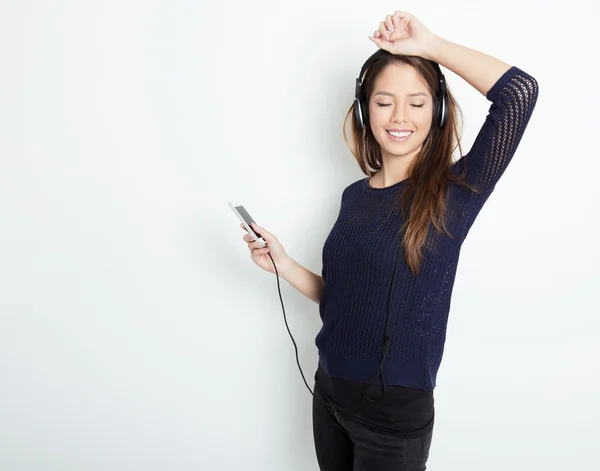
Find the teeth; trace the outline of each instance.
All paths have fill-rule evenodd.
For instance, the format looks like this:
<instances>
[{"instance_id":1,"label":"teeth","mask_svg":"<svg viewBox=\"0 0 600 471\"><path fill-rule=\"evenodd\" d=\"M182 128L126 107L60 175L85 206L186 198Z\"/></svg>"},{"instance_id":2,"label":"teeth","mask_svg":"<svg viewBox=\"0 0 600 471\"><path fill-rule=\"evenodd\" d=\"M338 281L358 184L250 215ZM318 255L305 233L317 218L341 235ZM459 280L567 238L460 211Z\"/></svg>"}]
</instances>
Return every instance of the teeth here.
<instances>
[{"instance_id":1,"label":"teeth","mask_svg":"<svg viewBox=\"0 0 600 471\"><path fill-rule=\"evenodd\" d=\"M388 131L392 136L401 138L404 137L408 136L413 132L394 132Z\"/></svg>"}]
</instances>

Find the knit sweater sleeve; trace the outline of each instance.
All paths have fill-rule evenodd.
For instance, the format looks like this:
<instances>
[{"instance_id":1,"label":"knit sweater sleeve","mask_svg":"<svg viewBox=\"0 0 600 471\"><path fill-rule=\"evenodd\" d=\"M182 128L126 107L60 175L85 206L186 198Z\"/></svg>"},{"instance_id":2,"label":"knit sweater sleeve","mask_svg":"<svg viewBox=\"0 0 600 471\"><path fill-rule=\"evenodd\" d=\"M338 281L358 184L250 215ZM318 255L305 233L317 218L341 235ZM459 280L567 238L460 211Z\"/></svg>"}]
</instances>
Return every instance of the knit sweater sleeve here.
<instances>
[{"instance_id":1,"label":"knit sweater sleeve","mask_svg":"<svg viewBox=\"0 0 600 471\"><path fill-rule=\"evenodd\" d=\"M514 155L530 119L538 97L538 84L536 79L516 66L512 66L497 81L486 94L486 98L492 102L487 116L469 152L462 157L457 163L457 168L464 172L465 180L479 189L480 193L471 195L466 203L467 209L471 207L476 214L492 192Z\"/></svg>"}]
</instances>

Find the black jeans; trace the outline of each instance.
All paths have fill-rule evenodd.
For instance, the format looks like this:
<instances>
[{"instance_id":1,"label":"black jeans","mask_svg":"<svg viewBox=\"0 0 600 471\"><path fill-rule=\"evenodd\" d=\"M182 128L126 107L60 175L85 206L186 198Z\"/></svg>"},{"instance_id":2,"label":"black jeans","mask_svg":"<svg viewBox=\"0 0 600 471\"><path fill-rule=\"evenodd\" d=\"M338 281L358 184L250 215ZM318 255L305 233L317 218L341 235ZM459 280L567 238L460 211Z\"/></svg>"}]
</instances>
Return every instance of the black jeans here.
<instances>
[{"instance_id":1,"label":"black jeans","mask_svg":"<svg viewBox=\"0 0 600 471\"><path fill-rule=\"evenodd\" d=\"M314 393L321 401L313 397L313 431L316 454L319 466L321 471L425 471L433 433L433 428L424 436L416 438L401 438L381 432L375 431L359 423L344 415L340 415L336 410L323 404L321 400L329 404L327 398L319 391L319 387L315 384Z\"/></svg>"}]
</instances>

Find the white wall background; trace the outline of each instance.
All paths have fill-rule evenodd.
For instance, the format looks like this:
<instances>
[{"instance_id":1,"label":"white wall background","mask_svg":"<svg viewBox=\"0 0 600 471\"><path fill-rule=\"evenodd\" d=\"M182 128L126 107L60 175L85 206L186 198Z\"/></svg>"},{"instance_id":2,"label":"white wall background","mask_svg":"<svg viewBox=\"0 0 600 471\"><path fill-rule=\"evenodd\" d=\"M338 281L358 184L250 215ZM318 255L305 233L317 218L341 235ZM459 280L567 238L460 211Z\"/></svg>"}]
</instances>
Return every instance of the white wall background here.
<instances>
[{"instance_id":1,"label":"white wall background","mask_svg":"<svg viewBox=\"0 0 600 471\"><path fill-rule=\"evenodd\" d=\"M342 189L363 176L341 138L342 120L353 99L355 76L376 47L368 38L386 16L398 9L413 12L433 33L515 64L534 76L541 86L538 104L519 149L464 244L455 285L445 353L436 388L436 422L428 469L444 471L600 469L597 424L600 419L598 268L600 257L597 65L595 49L600 11L597 3L579 0L555 7L543 0L394 2L386 1L216 2L184 0L1 1L0 26L0 469L8 471L185 470L318 470L312 438L311 397L302 380L283 318L275 277L253 265L237 219L227 206L229 199L242 202L259 223L277 235L292 258L320 275L322 246L336 218ZM314 341L320 327L317 305L280 280L287 318L300 351L300 361L311 388L318 358ZM465 114L464 149L469 150L490 103L454 73L444 70ZM493 322L495 335L483 336Z\"/></svg>"}]
</instances>

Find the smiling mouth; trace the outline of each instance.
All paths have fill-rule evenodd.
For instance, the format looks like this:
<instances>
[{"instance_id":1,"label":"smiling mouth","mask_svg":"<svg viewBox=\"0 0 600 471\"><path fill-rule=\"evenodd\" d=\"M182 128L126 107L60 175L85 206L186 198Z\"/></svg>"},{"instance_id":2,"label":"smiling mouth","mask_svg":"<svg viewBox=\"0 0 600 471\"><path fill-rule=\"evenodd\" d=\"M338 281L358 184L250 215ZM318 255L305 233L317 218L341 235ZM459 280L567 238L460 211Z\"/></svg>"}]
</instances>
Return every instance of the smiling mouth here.
<instances>
[{"instance_id":1,"label":"smiling mouth","mask_svg":"<svg viewBox=\"0 0 600 471\"><path fill-rule=\"evenodd\" d=\"M391 131L386 131L391 140L395 141L396 142L403 142L409 139L413 132L407 133L393 133L397 135L394 135L389 132Z\"/></svg>"}]
</instances>

